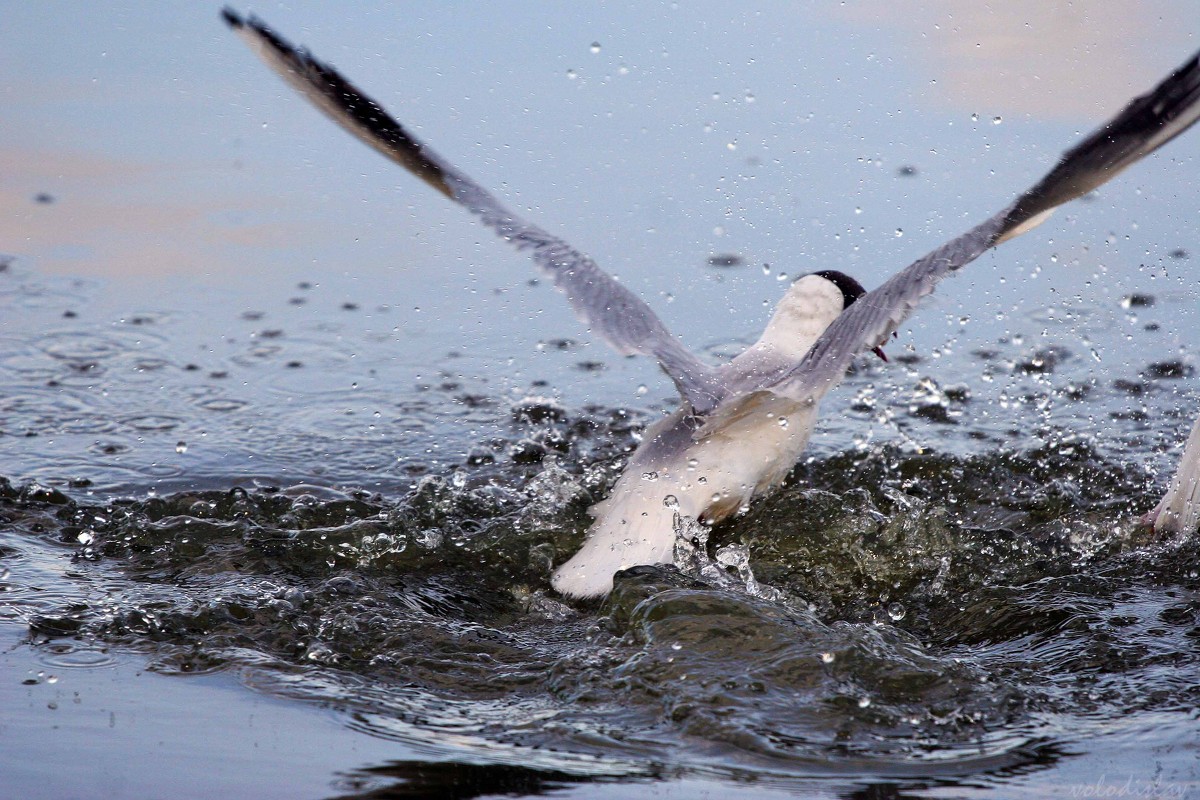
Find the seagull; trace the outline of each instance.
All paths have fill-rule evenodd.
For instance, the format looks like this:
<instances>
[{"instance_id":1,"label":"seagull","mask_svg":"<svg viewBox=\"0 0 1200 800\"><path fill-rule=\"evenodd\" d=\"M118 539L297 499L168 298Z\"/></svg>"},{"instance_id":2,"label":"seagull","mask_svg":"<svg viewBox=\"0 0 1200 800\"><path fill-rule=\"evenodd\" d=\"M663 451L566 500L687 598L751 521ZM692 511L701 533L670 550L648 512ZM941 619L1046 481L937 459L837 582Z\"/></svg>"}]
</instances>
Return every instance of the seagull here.
<instances>
[{"instance_id":1,"label":"seagull","mask_svg":"<svg viewBox=\"0 0 1200 800\"><path fill-rule=\"evenodd\" d=\"M1170 482L1168 490L1155 509L1144 516L1140 522L1153 528L1155 532L1193 534L1200 523L1200 418L1198 418L1191 431L1176 473Z\"/></svg>"},{"instance_id":2,"label":"seagull","mask_svg":"<svg viewBox=\"0 0 1200 800\"><path fill-rule=\"evenodd\" d=\"M274 71L346 130L475 215L482 223L529 257L565 296L582 323L621 354L653 357L681 394L680 408L649 427L608 496L589 509L593 522L580 549L554 572L550 583L562 596L594 598L611 592L614 573L633 566L672 563L676 538L687 530L684 519L711 525L749 508L751 501L781 484L809 442L821 399L842 380L852 361L864 350L877 350L939 282L990 249L1043 223L1058 206L1088 193L1183 132L1200 118L1200 52L1065 154L1043 179L988 219L922 257L870 292L849 276L829 269L796 280L781 298L760 339L726 363L713 366L701 360L672 335L648 305L570 244L525 220L414 136L374 101L327 64L288 43L258 19L224 9L224 20Z\"/></svg>"}]
</instances>

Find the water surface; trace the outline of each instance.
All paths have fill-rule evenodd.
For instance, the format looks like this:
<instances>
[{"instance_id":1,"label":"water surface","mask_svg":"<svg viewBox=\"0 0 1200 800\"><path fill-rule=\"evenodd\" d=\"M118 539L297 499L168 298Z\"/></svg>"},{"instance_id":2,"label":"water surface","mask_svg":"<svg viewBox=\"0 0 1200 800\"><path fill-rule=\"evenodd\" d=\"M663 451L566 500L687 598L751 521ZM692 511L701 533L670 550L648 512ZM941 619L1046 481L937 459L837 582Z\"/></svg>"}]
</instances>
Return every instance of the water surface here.
<instances>
[{"instance_id":1,"label":"water surface","mask_svg":"<svg viewBox=\"0 0 1200 800\"><path fill-rule=\"evenodd\" d=\"M595 344L524 259L300 103L223 29L214 9L131 4L104 10L8 8L0 50L8 122L0 130L0 475L0 683L3 774L22 796L244 793L260 796L793 796L1034 796L1122 788L1176 798L1200 792L1200 588L1196 538L1159 541L1135 524L1159 497L1196 409L1198 136L1188 136L1030 236L980 258L901 330L888 365L867 361L825 402L826 418L786 488L681 557L680 569L631 570L604 603L563 604L549 589L549 573L582 539L588 505L605 494L644 426L672 407L671 389L653 367ZM753 339L788 280L815 268L841 268L871 286L1024 189L1075 137L1181 62L1198 45L1185 4L1121 2L1053 13L1019 2L985 14L948 2L902 19L882 5L836 11L787 5L472 9L469 40L460 9L414 11L381 5L335 15L315 3L256 10L342 69L465 170L620 275L691 345L719 360Z\"/></svg>"}]
</instances>

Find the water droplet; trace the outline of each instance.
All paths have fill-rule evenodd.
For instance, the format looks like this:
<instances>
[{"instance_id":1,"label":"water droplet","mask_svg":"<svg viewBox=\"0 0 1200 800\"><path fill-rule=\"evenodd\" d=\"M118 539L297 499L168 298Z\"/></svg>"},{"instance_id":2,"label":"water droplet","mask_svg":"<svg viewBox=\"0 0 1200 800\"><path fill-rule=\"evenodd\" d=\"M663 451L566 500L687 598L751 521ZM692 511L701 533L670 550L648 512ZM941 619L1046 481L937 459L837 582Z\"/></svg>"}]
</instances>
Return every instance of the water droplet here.
<instances>
[{"instance_id":1,"label":"water droplet","mask_svg":"<svg viewBox=\"0 0 1200 800\"><path fill-rule=\"evenodd\" d=\"M906 616L906 608L901 602L892 602L887 607L888 616L894 621L900 621Z\"/></svg>"},{"instance_id":2,"label":"water droplet","mask_svg":"<svg viewBox=\"0 0 1200 800\"><path fill-rule=\"evenodd\" d=\"M590 53L597 54L601 52L601 45L597 42L593 42L590 47Z\"/></svg>"},{"instance_id":3,"label":"water droplet","mask_svg":"<svg viewBox=\"0 0 1200 800\"><path fill-rule=\"evenodd\" d=\"M871 699L865 696L858 699L858 707L865 709L871 705Z\"/></svg>"},{"instance_id":4,"label":"water droplet","mask_svg":"<svg viewBox=\"0 0 1200 800\"><path fill-rule=\"evenodd\" d=\"M972 113L970 117L971 121L974 122L978 122L980 116L976 113Z\"/></svg>"},{"instance_id":5,"label":"water droplet","mask_svg":"<svg viewBox=\"0 0 1200 800\"><path fill-rule=\"evenodd\" d=\"M566 74L569 80L575 80L578 76L577 72L573 69L568 69Z\"/></svg>"},{"instance_id":6,"label":"water droplet","mask_svg":"<svg viewBox=\"0 0 1200 800\"><path fill-rule=\"evenodd\" d=\"M677 509L679 506L678 498L674 495L666 495L663 500L664 507L671 509Z\"/></svg>"},{"instance_id":7,"label":"water droplet","mask_svg":"<svg viewBox=\"0 0 1200 800\"><path fill-rule=\"evenodd\" d=\"M789 424L787 417L782 417L782 416L778 419L778 423L781 428L786 429Z\"/></svg>"},{"instance_id":8,"label":"water droplet","mask_svg":"<svg viewBox=\"0 0 1200 800\"><path fill-rule=\"evenodd\" d=\"M1000 116L995 116L992 120L993 125L998 125L1002 123L1002 117Z\"/></svg>"},{"instance_id":9,"label":"water droplet","mask_svg":"<svg viewBox=\"0 0 1200 800\"><path fill-rule=\"evenodd\" d=\"M176 443L175 449L178 454L183 454L187 452L188 446L185 441L180 441Z\"/></svg>"},{"instance_id":10,"label":"water droplet","mask_svg":"<svg viewBox=\"0 0 1200 800\"><path fill-rule=\"evenodd\" d=\"M737 150L737 139L732 141L728 142L726 146L728 150L733 151Z\"/></svg>"},{"instance_id":11,"label":"water droplet","mask_svg":"<svg viewBox=\"0 0 1200 800\"><path fill-rule=\"evenodd\" d=\"M747 104L754 103L756 99L755 95L748 91L744 95L744 100Z\"/></svg>"},{"instance_id":12,"label":"water droplet","mask_svg":"<svg viewBox=\"0 0 1200 800\"><path fill-rule=\"evenodd\" d=\"M648 392L648 387L645 385L639 385L636 390L636 394L639 396L645 396Z\"/></svg>"},{"instance_id":13,"label":"water droplet","mask_svg":"<svg viewBox=\"0 0 1200 800\"><path fill-rule=\"evenodd\" d=\"M902 237L904 234L902 229L898 228L897 228L894 235L898 238Z\"/></svg>"},{"instance_id":14,"label":"water droplet","mask_svg":"<svg viewBox=\"0 0 1200 800\"><path fill-rule=\"evenodd\" d=\"M94 540L94 534L90 530L86 530L78 534L77 539L78 542L85 545L91 544Z\"/></svg>"},{"instance_id":15,"label":"water droplet","mask_svg":"<svg viewBox=\"0 0 1200 800\"><path fill-rule=\"evenodd\" d=\"M833 663L835 659L835 654L828 652L823 652L820 654L820 658L823 663L828 664Z\"/></svg>"},{"instance_id":16,"label":"water droplet","mask_svg":"<svg viewBox=\"0 0 1200 800\"><path fill-rule=\"evenodd\" d=\"M658 480L659 476L657 472L647 472L642 474L642 479L649 482L653 482Z\"/></svg>"}]
</instances>

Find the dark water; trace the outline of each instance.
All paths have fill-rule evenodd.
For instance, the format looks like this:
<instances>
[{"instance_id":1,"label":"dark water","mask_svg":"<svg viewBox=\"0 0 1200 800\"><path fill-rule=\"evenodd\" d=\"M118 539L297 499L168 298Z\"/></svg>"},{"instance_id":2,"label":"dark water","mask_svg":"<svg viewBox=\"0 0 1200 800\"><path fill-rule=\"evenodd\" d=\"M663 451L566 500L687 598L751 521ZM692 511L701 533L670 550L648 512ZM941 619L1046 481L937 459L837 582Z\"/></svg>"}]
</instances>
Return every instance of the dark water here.
<instances>
[{"instance_id":1,"label":"dark water","mask_svg":"<svg viewBox=\"0 0 1200 800\"><path fill-rule=\"evenodd\" d=\"M1029 236L984 257L941 290L890 346L891 364L865 360L829 399L814 442L782 491L678 550L679 567L629 570L604 602L564 603L549 590L548 575L583 539L589 504L604 496L643 429L674 402L652 364L616 358L590 338L525 262L295 102L221 29L214 9L132 4L109 13L35 14L0 29L11 122L0 130L0 401L0 795L27 797L993 797L1186 797L1200 794L1200 539L1156 537L1136 523L1159 499L1197 409L1196 145L1186 138ZM751 16L714 6L612 12L480 10L479 30L505 32L446 60L447 42L463 40L462 12L371 7L358 16L278 9L263 14L403 111L451 158L618 272L691 344L717 360L750 342L787 280L811 268L845 268L871 286L1015 193L1077 133L1182 60L1189 7L1109 3L1078 25L1013 4L978 19L969 4L900 21L881 5L866 17L773 6ZM1114 45L1088 61L1098 30ZM39 47L25 30L70 47Z\"/></svg>"}]
</instances>

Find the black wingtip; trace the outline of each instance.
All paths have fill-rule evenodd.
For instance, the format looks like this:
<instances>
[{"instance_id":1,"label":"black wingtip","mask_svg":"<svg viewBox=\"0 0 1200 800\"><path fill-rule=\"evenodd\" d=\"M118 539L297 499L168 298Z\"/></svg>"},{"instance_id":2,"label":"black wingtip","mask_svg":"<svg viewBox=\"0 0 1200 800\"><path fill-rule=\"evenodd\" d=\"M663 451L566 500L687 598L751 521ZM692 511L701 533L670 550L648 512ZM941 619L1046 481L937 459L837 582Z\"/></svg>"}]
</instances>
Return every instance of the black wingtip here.
<instances>
[{"instance_id":1,"label":"black wingtip","mask_svg":"<svg viewBox=\"0 0 1200 800\"><path fill-rule=\"evenodd\" d=\"M245 26L245 22L241 16L227 5L221 11L221 16L231 29L237 30Z\"/></svg>"}]
</instances>

